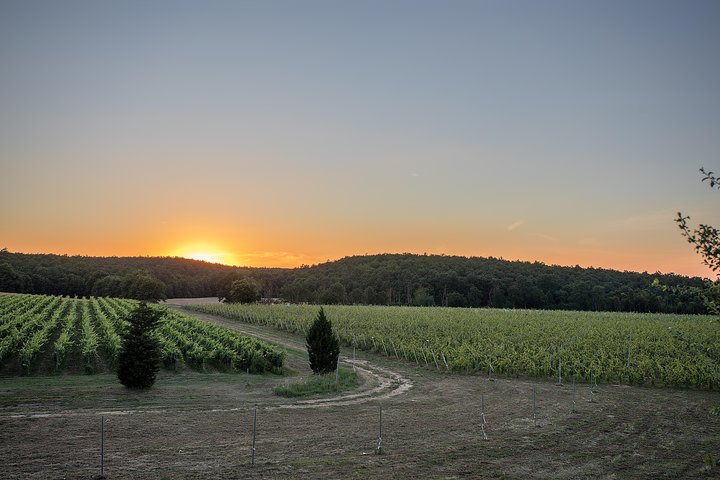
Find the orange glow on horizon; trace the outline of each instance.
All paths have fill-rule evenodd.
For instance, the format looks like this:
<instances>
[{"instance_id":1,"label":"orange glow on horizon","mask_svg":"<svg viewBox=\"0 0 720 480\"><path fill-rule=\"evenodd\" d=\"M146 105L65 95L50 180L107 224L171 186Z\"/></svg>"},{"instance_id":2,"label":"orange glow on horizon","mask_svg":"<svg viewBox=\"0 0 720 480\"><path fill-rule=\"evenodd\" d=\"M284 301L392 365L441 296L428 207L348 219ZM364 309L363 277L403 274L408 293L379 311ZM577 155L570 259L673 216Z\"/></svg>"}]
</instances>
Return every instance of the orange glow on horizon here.
<instances>
[{"instance_id":1,"label":"orange glow on horizon","mask_svg":"<svg viewBox=\"0 0 720 480\"><path fill-rule=\"evenodd\" d=\"M333 248L329 245L321 245L306 249L301 245L290 251L275 249L262 250L258 248L267 242L262 240L255 242L233 242L207 241L177 242L175 248L165 248L160 244L154 247L107 245L103 248L87 245L70 249L58 246L46 246L34 245L30 248L19 248L11 244L7 246L9 251L21 253L49 253L73 255L106 256L164 256L179 257L232 266L268 268L295 268L305 265L315 265L351 256L404 253L490 257L533 262L537 261L549 265L592 267L620 270L671 273L715 279L719 278L709 268L702 264L701 258L683 244L683 255L661 250L623 251L616 248L558 248L553 251L543 251L529 248L492 245L490 241L482 248L451 248L444 246L429 248L416 244L403 247L398 244L384 246L377 244L372 248ZM267 245L275 248L281 245Z\"/></svg>"},{"instance_id":2,"label":"orange glow on horizon","mask_svg":"<svg viewBox=\"0 0 720 480\"><path fill-rule=\"evenodd\" d=\"M210 263L222 263L220 254L208 253L198 252L194 252L183 256L185 258L189 259L202 261Z\"/></svg>"},{"instance_id":3,"label":"orange glow on horizon","mask_svg":"<svg viewBox=\"0 0 720 480\"><path fill-rule=\"evenodd\" d=\"M236 255L227 252L227 249L221 248L215 244L202 242L198 242L185 245L172 251L170 255L189 259L207 262L235 266L240 264Z\"/></svg>"}]
</instances>

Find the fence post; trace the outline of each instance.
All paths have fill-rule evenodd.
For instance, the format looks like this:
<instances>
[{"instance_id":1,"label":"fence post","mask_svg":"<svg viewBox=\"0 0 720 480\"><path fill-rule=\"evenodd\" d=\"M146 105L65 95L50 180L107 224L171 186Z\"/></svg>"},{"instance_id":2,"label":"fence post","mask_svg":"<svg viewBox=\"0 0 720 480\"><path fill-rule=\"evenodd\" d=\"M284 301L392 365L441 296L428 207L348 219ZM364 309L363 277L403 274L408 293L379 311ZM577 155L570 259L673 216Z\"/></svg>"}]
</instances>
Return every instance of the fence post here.
<instances>
[{"instance_id":1,"label":"fence post","mask_svg":"<svg viewBox=\"0 0 720 480\"><path fill-rule=\"evenodd\" d=\"M104 416L101 415L101 427L100 450L100 478L105 478L104 475Z\"/></svg>"},{"instance_id":2,"label":"fence post","mask_svg":"<svg viewBox=\"0 0 720 480\"><path fill-rule=\"evenodd\" d=\"M483 436L484 441L485 440L489 440L488 439L485 429L486 421L484 410L484 395L481 395L481 418L482 422L481 425L481 429Z\"/></svg>"},{"instance_id":3,"label":"fence post","mask_svg":"<svg viewBox=\"0 0 720 480\"><path fill-rule=\"evenodd\" d=\"M536 388L537 387L533 386L533 420L534 426L537 426L536 417Z\"/></svg>"},{"instance_id":4,"label":"fence post","mask_svg":"<svg viewBox=\"0 0 720 480\"><path fill-rule=\"evenodd\" d=\"M376 454L382 454L382 436L383 416L383 412L382 405L380 406L379 419L379 433L377 446L376 450Z\"/></svg>"},{"instance_id":5,"label":"fence post","mask_svg":"<svg viewBox=\"0 0 720 480\"><path fill-rule=\"evenodd\" d=\"M251 464L253 465L255 464L256 442L256 430L257 410L257 406L254 407L253 426L252 448L252 457Z\"/></svg>"}]
</instances>

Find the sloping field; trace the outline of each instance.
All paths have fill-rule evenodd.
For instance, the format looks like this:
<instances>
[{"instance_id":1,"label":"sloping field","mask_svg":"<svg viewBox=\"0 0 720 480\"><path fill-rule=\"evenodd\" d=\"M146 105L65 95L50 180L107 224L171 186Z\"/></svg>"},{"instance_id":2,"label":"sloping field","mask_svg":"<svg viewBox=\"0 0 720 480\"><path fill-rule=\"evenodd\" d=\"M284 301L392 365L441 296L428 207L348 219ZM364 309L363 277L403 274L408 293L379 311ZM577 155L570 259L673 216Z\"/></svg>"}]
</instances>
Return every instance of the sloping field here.
<instances>
[{"instance_id":1,"label":"sloping field","mask_svg":"<svg viewBox=\"0 0 720 480\"><path fill-rule=\"evenodd\" d=\"M2 295L0 299L0 372L6 375L63 372L76 372L95 373L113 371L121 348L121 333L126 325L126 318L135 305L135 301L105 298L77 298L30 295ZM208 369L257 373L282 369L284 354L269 344L198 320L178 312L167 311L157 334L160 343L163 365L169 369L190 368L203 371Z\"/></svg>"},{"instance_id":2,"label":"sloping field","mask_svg":"<svg viewBox=\"0 0 720 480\"><path fill-rule=\"evenodd\" d=\"M720 322L713 316L643 314L596 312L398 307L326 306L326 312L344 345L403 359L409 362L443 370L571 380L645 385L686 387L714 390L720 389ZM271 326L291 332L304 333L318 313L319 305L262 305L206 304L189 306L191 310L219 315L242 322Z\"/></svg>"}]
</instances>

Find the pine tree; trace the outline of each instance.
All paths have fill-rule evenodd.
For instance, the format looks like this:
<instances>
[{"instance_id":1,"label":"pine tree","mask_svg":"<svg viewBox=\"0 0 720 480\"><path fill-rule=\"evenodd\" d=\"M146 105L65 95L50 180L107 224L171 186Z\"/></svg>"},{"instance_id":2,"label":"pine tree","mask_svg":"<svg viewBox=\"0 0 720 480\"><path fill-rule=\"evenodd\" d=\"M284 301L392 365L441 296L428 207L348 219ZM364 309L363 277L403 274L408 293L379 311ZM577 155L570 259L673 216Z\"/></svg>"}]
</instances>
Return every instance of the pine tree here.
<instances>
[{"instance_id":1,"label":"pine tree","mask_svg":"<svg viewBox=\"0 0 720 480\"><path fill-rule=\"evenodd\" d=\"M336 369L340 350L338 341L333 332L331 323L326 317L322 306L316 319L308 331L306 337L306 344L311 368L315 374L324 374L332 372Z\"/></svg>"},{"instance_id":2,"label":"pine tree","mask_svg":"<svg viewBox=\"0 0 720 480\"><path fill-rule=\"evenodd\" d=\"M142 301L130 314L128 319L130 326L124 334L122 348L118 360L118 369L117 374L120 381L125 387L133 389L148 389L155 383L155 375L159 369L160 359L160 349L159 344L153 332L164 315L163 311L152 308Z\"/></svg>"}]
</instances>

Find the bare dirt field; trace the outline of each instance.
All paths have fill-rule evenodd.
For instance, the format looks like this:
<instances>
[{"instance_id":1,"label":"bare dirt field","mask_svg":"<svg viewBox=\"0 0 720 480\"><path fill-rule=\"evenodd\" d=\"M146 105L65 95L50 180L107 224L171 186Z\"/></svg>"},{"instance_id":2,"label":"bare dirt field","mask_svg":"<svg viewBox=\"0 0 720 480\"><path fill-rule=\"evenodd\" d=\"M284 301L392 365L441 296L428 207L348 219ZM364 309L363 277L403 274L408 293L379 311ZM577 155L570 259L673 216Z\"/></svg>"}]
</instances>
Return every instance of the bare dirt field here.
<instances>
[{"instance_id":1,"label":"bare dirt field","mask_svg":"<svg viewBox=\"0 0 720 480\"><path fill-rule=\"evenodd\" d=\"M300 402L274 396L272 387L299 378L269 375L205 374L192 372L162 373L155 387L146 393L127 392L112 375L82 375L0 378L0 454L3 459L3 479L98 478L100 471L100 417L105 417L105 476L110 479L217 478L429 478L587 479L720 478L720 467L704 470L704 455L720 456L720 417L709 415L711 407L720 404L720 392L643 388L600 384L592 393L587 384L558 386L551 380L501 379L436 372L400 360L356 353L365 382L360 390L329 401ZM269 339L287 348L289 366L302 376L309 373L302 352L303 338L203 314L204 319ZM255 465L251 465L253 412L257 405L257 432ZM382 455L377 453L380 407L383 411ZM343 351L344 358L351 361L352 351ZM483 400L486 424L481 428ZM533 389L536 407L533 419Z\"/></svg>"}]
</instances>

